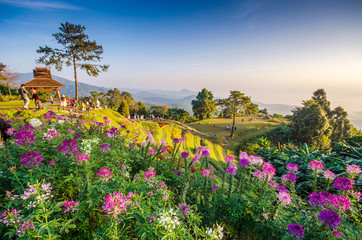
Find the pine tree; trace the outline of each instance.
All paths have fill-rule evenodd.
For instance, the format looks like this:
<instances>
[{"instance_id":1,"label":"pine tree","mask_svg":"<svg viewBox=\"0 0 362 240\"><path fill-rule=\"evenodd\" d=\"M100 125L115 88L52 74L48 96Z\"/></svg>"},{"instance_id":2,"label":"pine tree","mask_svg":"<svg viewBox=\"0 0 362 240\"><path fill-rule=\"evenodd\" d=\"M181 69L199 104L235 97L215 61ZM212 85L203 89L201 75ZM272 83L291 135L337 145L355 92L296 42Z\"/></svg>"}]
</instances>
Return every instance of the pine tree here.
<instances>
[{"instance_id":1,"label":"pine tree","mask_svg":"<svg viewBox=\"0 0 362 240\"><path fill-rule=\"evenodd\" d=\"M88 36L84 32L86 28L80 25L75 25L67 22L59 27L60 32L52 35L62 47L61 49L55 48L54 49L48 46L40 47L37 51L37 53L45 54L37 60L38 63L42 63L48 66L54 65L57 70L61 71L64 63L67 66L73 66L74 72L76 100L78 100L78 88L77 69L79 68L86 71L89 76L97 77L100 72L106 71L109 67L109 65L104 65L92 64L89 62L99 62L102 58L103 48L94 41L90 41Z\"/></svg>"},{"instance_id":2,"label":"pine tree","mask_svg":"<svg viewBox=\"0 0 362 240\"><path fill-rule=\"evenodd\" d=\"M129 107L126 100L124 99L123 98L122 102L119 107L117 111L122 115L125 117L128 117L129 115Z\"/></svg>"}]
</instances>

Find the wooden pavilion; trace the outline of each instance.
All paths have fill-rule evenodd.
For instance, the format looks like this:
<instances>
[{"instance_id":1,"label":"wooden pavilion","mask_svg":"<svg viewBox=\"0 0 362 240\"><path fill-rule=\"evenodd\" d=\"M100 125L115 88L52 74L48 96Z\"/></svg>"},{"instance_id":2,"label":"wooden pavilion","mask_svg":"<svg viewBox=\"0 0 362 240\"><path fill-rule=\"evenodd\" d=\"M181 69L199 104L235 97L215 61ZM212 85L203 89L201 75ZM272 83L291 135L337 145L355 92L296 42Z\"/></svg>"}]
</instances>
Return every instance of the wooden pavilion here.
<instances>
[{"instance_id":1,"label":"wooden pavilion","mask_svg":"<svg viewBox=\"0 0 362 240\"><path fill-rule=\"evenodd\" d=\"M50 70L47 68L41 68L37 67L33 72L34 79L31 80L25 83L24 84L25 88L32 88L37 89L35 90L39 92L42 91L53 91L57 92L57 94L60 104L60 91L59 87L66 87L65 85L58 82L53 79L52 79Z\"/></svg>"}]
</instances>

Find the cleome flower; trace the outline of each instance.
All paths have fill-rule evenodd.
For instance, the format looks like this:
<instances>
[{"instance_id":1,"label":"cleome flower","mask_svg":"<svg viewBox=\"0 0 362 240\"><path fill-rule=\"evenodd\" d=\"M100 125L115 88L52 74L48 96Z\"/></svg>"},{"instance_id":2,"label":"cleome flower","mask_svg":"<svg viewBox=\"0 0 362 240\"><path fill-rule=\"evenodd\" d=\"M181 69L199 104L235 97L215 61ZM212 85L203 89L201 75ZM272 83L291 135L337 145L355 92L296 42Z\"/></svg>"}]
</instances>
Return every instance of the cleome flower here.
<instances>
[{"instance_id":1,"label":"cleome flower","mask_svg":"<svg viewBox=\"0 0 362 240\"><path fill-rule=\"evenodd\" d=\"M112 171L108 170L107 167L105 167L101 169L97 174L97 177L98 175L101 179L101 181L103 181L107 182L111 179L113 175L112 176Z\"/></svg>"},{"instance_id":2,"label":"cleome flower","mask_svg":"<svg viewBox=\"0 0 362 240\"><path fill-rule=\"evenodd\" d=\"M224 235L223 232L223 227L217 224L216 228L212 229L214 228L208 228L206 229L206 233L208 234L211 239L222 239Z\"/></svg>"},{"instance_id":3,"label":"cleome flower","mask_svg":"<svg viewBox=\"0 0 362 240\"><path fill-rule=\"evenodd\" d=\"M66 201L61 207L63 208L64 212L65 213L70 212L68 213L73 213L77 210L79 209L79 204L76 199L75 203L72 198L71 200L66 200Z\"/></svg>"},{"instance_id":4,"label":"cleome flower","mask_svg":"<svg viewBox=\"0 0 362 240\"><path fill-rule=\"evenodd\" d=\"M113 195L109 194L107 196L104 204L102 207L103 211L108 215L113 215L111 216L116 217L122 213L126 212L127 206L130 205L131 201L131 198L133 194L131 193L130 192L128 196L126 196L121 193L114 192Z\"/></svg>"},{"instance_id":5,"label":"cleome flower","mask_svg":"<svg viewBox=\"0 0 362 240\"><path fill-rule=\"evenodd\" d=\"M160 214L158 221L164 228L170 232L171 232L180 225L180 222L175 211L171 208L168 212L164 212Z\"/></svg>"}]
</instances>

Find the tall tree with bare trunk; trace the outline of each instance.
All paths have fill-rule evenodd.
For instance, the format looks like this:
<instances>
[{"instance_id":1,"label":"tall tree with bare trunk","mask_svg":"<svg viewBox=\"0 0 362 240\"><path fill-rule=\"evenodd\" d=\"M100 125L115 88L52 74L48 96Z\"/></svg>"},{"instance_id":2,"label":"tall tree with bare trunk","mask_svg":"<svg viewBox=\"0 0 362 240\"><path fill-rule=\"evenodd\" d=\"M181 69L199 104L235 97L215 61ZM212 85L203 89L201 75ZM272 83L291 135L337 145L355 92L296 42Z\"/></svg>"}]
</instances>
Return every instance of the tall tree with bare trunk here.
<instances>
[{"instance_id":1,"label":"tall tree with bare trunk","mask_svg":"<svg viewBox=\"0 0 362 240\"><path fill-rule=\"evenodd\" d=\"M101 62L103 51L103 47L94 41L90 41L88 35L84 34L86 27L79 25L75 25L68 22L60 24L59 30L61 31L52 35L63 48L52 48L47 45L43 47L40 46L37 52L44 55L37 60L37 63L41 63L47 66L54 66L58 71L62 70L64 64L67 66L72 66L74 70L75 88L76 98L78 101L78 87L77 70L78 68L86 71L89 76L97 77L100 72L106 71L109 67L109 65L92 64L91 62Z\"/></svg>"},{"instance_id":2,"label":"tall tree with bare trunk","mask_svg":"<svg viewBox=\"0 0 362 240\"><path fill-rule=\"evenodd\" d=\"M19 78L18 74L13 71L10 67L4 64L0 63L0 83L7 87L9 95L13 95L11 93L11 87L15 86L16 83Z\"/></svg>"}]
</instances>

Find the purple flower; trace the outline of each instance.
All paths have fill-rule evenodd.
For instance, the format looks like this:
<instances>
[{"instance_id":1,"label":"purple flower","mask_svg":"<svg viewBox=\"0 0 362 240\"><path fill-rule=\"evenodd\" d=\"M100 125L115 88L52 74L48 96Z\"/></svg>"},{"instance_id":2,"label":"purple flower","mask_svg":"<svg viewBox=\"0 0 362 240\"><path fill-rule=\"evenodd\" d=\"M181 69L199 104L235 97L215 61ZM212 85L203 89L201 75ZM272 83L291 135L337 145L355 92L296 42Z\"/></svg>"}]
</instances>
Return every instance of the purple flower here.
<instances>
[{"instance_id":1,"label":"purple flower","mask_svg":"<svg viewBox=\"0 0 362 240\"><path fill-rule=\"evenodd\" d=\"M205 151L205 148L202 152L202 157L206 157L205 158L210 156L209 150L207 148Z\"/></svg>"},{"instance_id":2,"label":"purple flower","mask_svg":"<svg viewBox=\"0 0 362 240\"><path fill-rule=\"evenodd\" d=\"M340 218L338 214L336 214L336 212L332 210L323 210L319 215L319 217L318 217L321 222L326 224L331 229L336 229L338 226L340 222Z\"/></svg>"},{"instance_id":3,"label":"purple flower","mask_svg":"<svg viewBox=\"0 0 362 240\"><path fill-rule=\"evenodd\" d=\"M216 191L218 187L219 186L213 185L212 184L211 189L212 191Z\"/></svg>"},{"instance_id":4,"label":"purple flower","mask_svg":"<svg viewBox=\"0 0 362 240\"><path fill-rule=\"evenodd\" d=\"M36 141L36 139L32 132L33 131L25 130L17 130L14 136L15 140L15 143L18 145L24 145L26 146L31 144L31 143Z\"/></svg>"},{"instance_id":5,"label":"purple flower","mask_svg":"<svg viewBox=\"0 0 362 240\"><path fill-rule=\"evenodd\" d=\"M112 126L112 127L109 131L105 131L104 133L107 138L113 138L118 136L119 132L119 131L116 127Z\"/></svg>"},{"instance_id":6,"label":"purple flower","mask_svg":"<svg viewBox=\"0 0 362 240\"><path fill-rule=\"evenodd\" d=\"M182 171L173 170L174 173L179 176L180 175L184 174L183 173Z\"/></svg>"},{"instance_id":7,"label":"purple flower","mask_svg":"<svg viewBox=\"0 0 362 240\"><path fill-rule=\"evenodd\" d=\"M190 210L190 207L188 205L182 204L177 207L180 209L181 216L182 214L187 215L187 214Z\"/></svg>"},{"instance_id":8,"label":"purple flower","mask_svg":"<svg viewBox=\"0 0 362 240\"><path fill-rule=\"evenodd\" d=\"M57 147L59 152L64 152L65 155L76 154L78 151L78 147L79 147L74 139L69 139L67 140L63 140L63 145L58 145Z\"/></svg>"},{"instance_id":9,"label":"purple flower","mask_svg":"<svg viewBox=\"0 0 362 240\"><path fill-rule=\"evenodd\" d=\"M20 159L22 160L21 163L22 164L26 167L24 168L33 167L35 165L39 165L44 158L40 155L41 153L39 152L29 151L25 153L24 153Z\"/></svg>"},{"instance_id":10,"label":"purple flower","mask_svg":"<svg viewBox=\"0 0 362 240\"><path fill-rule=\"evenodd\" d=\"M180 139L176 138L174 138L173 141L173 143L178 144L176 143L180 143Z\"/></svg>"},{"instance_id":11,"label":"purple flower","mask_svg":"<svg viewBox=\"0 0 362 240\"><path fill-rule=\"evenodd\" d=\"M248 159L244 158L243 158L241 159L240 160L239 165L242 167L248 167L249 166L249 162Z\"/></svg>"},{"instance_id":12,"label":"purple flower","mask_svg":"<svg viewBox=\"0 0 362 240\"><path fill-rule=\"evenodd\" d=\"M226 173L227 173L231 175L235 175L236 173L237 165L235 164L231 164L228 168L227 166Z\"/></svg>"},{"instance_id":13,"label":"purple flower","mask_svg":"<svg viewBox=\"0 0 362 240\"><path fill-rule=\"evenodd\" d=\"M348 178L344 177L340 177L338 178L337 178L334 184L335 188L339 190L352 190L352 181Z\"/></svg>"},{"instance_id":14,"label":"purple flower","mask_svg":"<svg viewBox=\"0 0 362 240\"><path fill-rule=\"evenodd\" d=\"M304 238L304 234L305 230L304 231L303 226L293 223L288 225L289 231L290 234L295 235L296 239L298 239L299 240Z\"/></svg>"},{"instance_id":15,"label":"purple flower","mask_svg":"<svg viewBox=\"0 0 362 240\"><path fill-rule=\"evenodd\" d=\"M287 187L283 186L278 186L277 190L280 192L288 192L288 191Z\"/></svg>"},{"instance_id":16,"label":"purple flower","mask_svg":"<svg viewBox=\"0 0 362 240\"><path fill-rule=\"evenodd\" d=\"M110 145L108 144L102 144L101 147L101 151L104 152L110 151Z\"/></svg>"},{"instance_id":17,"label":"purple flower","mask_svg":"<svg viewBox=\"0 0 362 240\"><path fill-rule=\"evenodd\" d=\"M185 151L181 153L181 157L186 159L187 158L189 157L189 153Z\"/></svg>"},{"instance_id":18,"label":"purple flower","mask_svg":"<svg viewBox=\"0 0 362 240\"><path fill-rule=\"evenodd\" d=\"M297 164L289 163L288 163L287 167L286 167L288 171L294 173L298 172L298 168Z\"/></svg>"},{"instance_id":19,"label":"purple flower","mask_svg":"<svg viewBox=\"0 0 362 240\"><path fill-rule=\"evenodd\" d=\"M328 204L331 197L331 194L328 192L323 192L317 193L313 192L309 197L309 204L312 206L323 207L327 205Z\"/></svg>"},{"instance_id":20,"label":"purple flower","mask_svg":"<svg viewBox=\"0 0 362 240\"><path fill-rule=\"evenodd\" d=\"M294 173L291 172L287 173L288 174L282 176L282 182L284 183L288 183L295 184L297 179L296 175Z\"/></svg>"}]
</instances>

